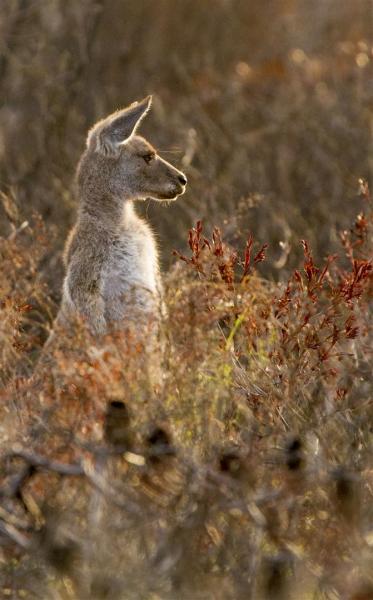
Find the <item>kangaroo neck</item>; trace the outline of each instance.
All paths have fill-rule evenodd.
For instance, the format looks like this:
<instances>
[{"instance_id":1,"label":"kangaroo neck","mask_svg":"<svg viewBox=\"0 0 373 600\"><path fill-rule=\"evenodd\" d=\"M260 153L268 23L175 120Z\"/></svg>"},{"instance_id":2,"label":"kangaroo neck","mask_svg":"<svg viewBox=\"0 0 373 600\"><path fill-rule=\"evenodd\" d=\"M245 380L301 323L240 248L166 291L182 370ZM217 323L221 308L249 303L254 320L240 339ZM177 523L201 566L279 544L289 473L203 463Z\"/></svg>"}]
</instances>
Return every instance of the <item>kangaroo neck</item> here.
<instances>
[{"instance_id":1,"label":"kangaroo neck","mask_svg":"<svg viewBox=\"0 0 373 600\"><path fill-rule=\"evenodd\" d=\"M79 213L81 218L87 216L95 221L100 227L109 229L111 231L115 231L121 228L130 226L131 222L137 219L132 200L117 198L109 194L96 194L91 192L88 194L82 194Z\"/></svg>"}]
</instances>

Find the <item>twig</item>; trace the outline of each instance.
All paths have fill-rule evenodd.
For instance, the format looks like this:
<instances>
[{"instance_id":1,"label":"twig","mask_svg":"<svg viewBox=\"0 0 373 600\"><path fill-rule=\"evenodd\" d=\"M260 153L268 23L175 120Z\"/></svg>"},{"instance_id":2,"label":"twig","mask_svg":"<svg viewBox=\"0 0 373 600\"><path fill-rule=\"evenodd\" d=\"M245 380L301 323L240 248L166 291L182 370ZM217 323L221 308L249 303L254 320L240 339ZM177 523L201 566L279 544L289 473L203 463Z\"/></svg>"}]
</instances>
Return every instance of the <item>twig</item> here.
<instances>
[{"instance_id":1,"label":"twig","mask_svg":"<svg viewBox=\"0 0 373 600\"><path fill-rule=\"evenodd\" d=\"M24 535L20 532L12 525L8 523L5 523L0 520L0 533L8 537L15 542L20 546L25 549L29 549L31 545L31 540Z\"/></svg>"}]
</instances>

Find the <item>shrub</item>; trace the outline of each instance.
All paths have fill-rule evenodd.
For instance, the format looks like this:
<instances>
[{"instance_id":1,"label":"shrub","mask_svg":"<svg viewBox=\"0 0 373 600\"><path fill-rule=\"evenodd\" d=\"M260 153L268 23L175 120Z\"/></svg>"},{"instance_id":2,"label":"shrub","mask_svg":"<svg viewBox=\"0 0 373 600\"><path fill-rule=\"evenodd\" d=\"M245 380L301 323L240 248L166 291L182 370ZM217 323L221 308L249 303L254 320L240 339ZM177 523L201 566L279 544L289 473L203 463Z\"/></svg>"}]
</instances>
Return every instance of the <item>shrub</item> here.
<instances>
[{"instance_id":1,"label":"shrub","mask_svg":"<svg viewBox=\"0 0 373 600\"><path fill-rule=\"evenodd\" d=\"M362 209L350 230L341 233L342 252L316 264L309 242L302 240L303 261L284 284L269 281L259 274L268 249L249 236L243 251L225 242L218 227L208 238L199 220L188 236L189 253L175 251L177 261L165 280L169 311L164 326L165 347L163 380L157 387L148 382L142 348L131 331L106 339L104 348L97 347L82 324L55 346L49 360L42 360L31 376L41 341L34 333L49 325L49 312L36 312L35 305L50 306L44 284L35 275L47 245L40 219L1 240L5 297L1 305L3 381L2 400L2 497L0 520L3 560L0 578L3 588L42 597L133 598L155 596L163 598L297 598L307 595L353 597L370 593L372 549L371 516L371 329L373 212L367 184L361 182Z\"/></svg>"}]
</instances>

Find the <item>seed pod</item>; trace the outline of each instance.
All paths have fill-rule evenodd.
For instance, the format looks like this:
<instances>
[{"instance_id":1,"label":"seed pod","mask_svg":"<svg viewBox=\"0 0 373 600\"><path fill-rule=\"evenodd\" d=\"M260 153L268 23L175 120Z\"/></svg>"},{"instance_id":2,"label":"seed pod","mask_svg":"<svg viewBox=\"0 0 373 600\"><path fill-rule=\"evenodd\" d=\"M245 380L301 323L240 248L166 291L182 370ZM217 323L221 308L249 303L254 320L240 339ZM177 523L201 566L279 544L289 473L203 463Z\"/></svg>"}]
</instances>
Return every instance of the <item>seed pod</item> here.
<instances>
[{"instance_id":1,"label":"seed pod","mask_svg":"<svg viewBox=\"0 0 373 600\"><path fill-rule=\"evenodd\" d=\"M302 450L302 444L301 440L297 437L292 437L289 441L286 448L285 461L286 465L290 471L295 471L301 469L304 465L304 456Z\"/></svg>"},{"instance_id":2,"label":"seed pod","mask_svg":"<svg viewBox=\"0 0 373 600\"><path fill-rule=\"evenodd\" d=\"M114 400L108 403L105 417L104 426L104 438L107 443L116 447L122 447L128 449L131 445L131 433L129 429L130 419L128 409L124 402L118 400Z\"/></svg>"},{"instance_id":3,"label":"seed pod","mask_svg":"<svg viewBox=\"0 0 373 600\"><path fill-rule=\"evenodd\" d=\"M167 431L163 427L156 426L149 434L146 439L146 443L148 447L148 453L149 459L151 463L155 464L160 462L164 456L175 456L175 451L171 443L170 437Z\"/></svg>"}]
</instances>

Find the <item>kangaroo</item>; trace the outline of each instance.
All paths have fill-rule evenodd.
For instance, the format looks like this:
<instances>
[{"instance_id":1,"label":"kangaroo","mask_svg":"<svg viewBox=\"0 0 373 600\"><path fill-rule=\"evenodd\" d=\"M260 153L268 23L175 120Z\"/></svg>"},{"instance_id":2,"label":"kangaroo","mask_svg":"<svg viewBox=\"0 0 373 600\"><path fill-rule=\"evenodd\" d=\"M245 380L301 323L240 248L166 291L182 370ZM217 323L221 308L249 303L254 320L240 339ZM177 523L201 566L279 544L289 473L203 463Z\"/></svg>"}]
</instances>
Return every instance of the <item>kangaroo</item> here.
<instances>
[{"instance_id":1,"label":"kangaroo","mask_svg":"<svg viewBox=\"0 0 373 600\"><path fill-rule=\"evenodd\" d=\"M162 309L162 287L156 242L150 226L135 213L134 201L149 198L159 201L174 200L186 191L187 178L183 173L158 155L153 146L135 132L150 108L152 100L150 96L112 114L95 124L88 134L85 150L77 167L77 182L80 202L77 221L67 240L64 257L66 273L63 285L63 296L57 323L64 324L77 316L84 319L92 333L96 336L125 328L131 318L142 316L159 319Z\"/></svg>"}]
</instances>

